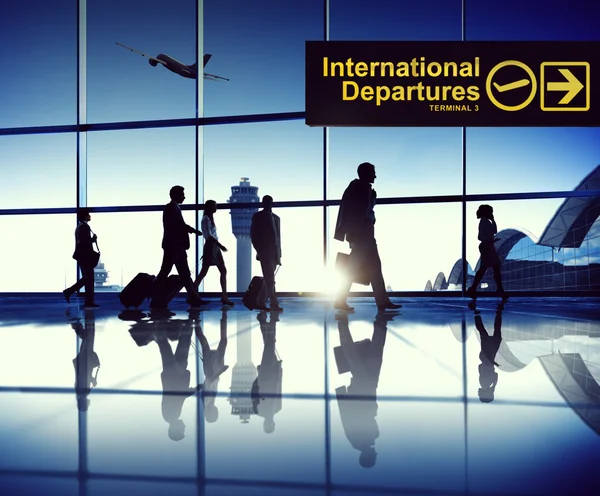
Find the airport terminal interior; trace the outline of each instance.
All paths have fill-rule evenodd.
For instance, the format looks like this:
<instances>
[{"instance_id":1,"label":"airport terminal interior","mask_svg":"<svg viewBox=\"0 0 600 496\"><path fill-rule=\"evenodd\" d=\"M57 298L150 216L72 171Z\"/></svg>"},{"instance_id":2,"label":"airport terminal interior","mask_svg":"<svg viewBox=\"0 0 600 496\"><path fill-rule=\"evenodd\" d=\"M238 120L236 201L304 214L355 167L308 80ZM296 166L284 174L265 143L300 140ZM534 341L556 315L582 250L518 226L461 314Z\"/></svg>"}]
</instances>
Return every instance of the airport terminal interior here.
<instances>
[{"instance_id":1,"label":"airport terminal interior","mask_svg":"<svg viewBox=\"0 0 600 496\"><path fill-rule=\"evenodd\" d=\"M597 41L600 24L589 1L548 2L548 13L541 15L536 1L422 0L418 2L322 0L154 0L55 0L51 11L42 0L12 4L0 18L3 61L11 60L12 69L0 72L0 395L0 493L8 495L292 495L600 495L600 130L596 127L475 127L318 128L305 125L305 41ZM163 212L172 185L184 186L183 220L199 230L205 201L217 202L214 220L226 267L226 291L235 305L224 305L218 268L211 267L199 290L206 305L189 307L185 288L164 308L151 308L148 298L137 307L124 307L118 295L139 272L156 276L162 263ZM344 277L335 260L351 250L334 236L342 195L363 161L375 164L375 233L387 292L400 309L379 311L369 287L355 282L348 301L353 311L337 311L333 304ZM281 262L275 278L282 311L249 310L241 300L252 278L263 274L250 238L250 223L267 194L281 223ZM66 301L62 292L80 277L73 255L78 208L87 207L100 256L94 274L95 309L84 306L84 290ZM480 267L478 206L492 205L498 233L495 245L507 299L500 298L491 269L480 281L475 302L466 294ZM204 238L191 233L187 255L193 279L202 267Z\"/></svg>"}]
</instances>

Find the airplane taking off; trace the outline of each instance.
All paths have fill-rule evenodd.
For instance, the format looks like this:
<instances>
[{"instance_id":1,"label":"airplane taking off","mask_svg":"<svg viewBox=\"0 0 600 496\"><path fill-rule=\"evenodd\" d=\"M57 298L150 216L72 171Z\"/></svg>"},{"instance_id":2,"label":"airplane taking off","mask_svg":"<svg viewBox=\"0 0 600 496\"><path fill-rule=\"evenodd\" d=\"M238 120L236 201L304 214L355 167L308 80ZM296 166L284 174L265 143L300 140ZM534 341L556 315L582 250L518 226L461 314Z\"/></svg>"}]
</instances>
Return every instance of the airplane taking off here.
<instances>
[{"instance_id":1,"label":"airplane taking off","mask_svg":"<svg viewBox=\"0 0 600 496\"><path fill-rule=\"evenodd\" d=\"M116 44L138 54L148 58L151 66L156 67L159 63L169 70L184 77L192 79L196 79L198 74L197 64L189 65L184 64L169 56L164 54L159 54L155 58L137 50L117 42ZM207 73L203 73L205 79L216 81L220 81L222 80L229 81L229 79L227 78ZM205 67L212 55L210 54L204 54L203 67Z\"/></svg>"}]
</instances>

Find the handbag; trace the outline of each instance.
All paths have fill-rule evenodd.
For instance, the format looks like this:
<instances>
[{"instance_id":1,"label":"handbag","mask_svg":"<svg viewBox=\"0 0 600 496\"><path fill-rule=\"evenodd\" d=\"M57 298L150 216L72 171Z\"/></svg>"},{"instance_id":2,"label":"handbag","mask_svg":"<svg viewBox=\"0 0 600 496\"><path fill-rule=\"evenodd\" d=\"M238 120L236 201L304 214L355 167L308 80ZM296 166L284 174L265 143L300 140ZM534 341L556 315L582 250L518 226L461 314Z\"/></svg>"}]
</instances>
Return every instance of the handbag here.
<instances>
[{"instance_id":1,"label":"handbag","mask_svg":"<svg viewBox=\"0 0 600 496\"><path fill-rule=\"evenodd\" d=\"M363 285L367 286L371 283L370 279L370 275L365 264L364 263L357 267L353 274L348 274L352 279L353 282ZM335 265L335 269L343 273L348 273L348 264L350 259L350 255L343 253L339 252L336 257Z\"/></svg>"},{"instance_id":2,"label":"handbag","mask_svg":"<svg viewBox=\"0 0 600 496\"><path fill-rule=\"evenodd\" d=\"M97 243L95 243L98 250L93 252L90 258L90 265L94 268L96 268L99 262L100 256L100 252Z\"/></svg>"},{"instance_id":3,"label":"handbag","mask_svg":"<svg viewBox=\"0 0 600 496\"><path fill-rule=\"evenodd\" d=\"M88 256L87 261L92 268L96 268L99 262L101 253L98 245L97 240L93 242L96 246L97 251L92 251ZM77 244L72 258L76 260L81 264L82 255L79 251L79 244ZM95 235L90 227L90 231L93 237Z\"/></svg>"}]
</instances>

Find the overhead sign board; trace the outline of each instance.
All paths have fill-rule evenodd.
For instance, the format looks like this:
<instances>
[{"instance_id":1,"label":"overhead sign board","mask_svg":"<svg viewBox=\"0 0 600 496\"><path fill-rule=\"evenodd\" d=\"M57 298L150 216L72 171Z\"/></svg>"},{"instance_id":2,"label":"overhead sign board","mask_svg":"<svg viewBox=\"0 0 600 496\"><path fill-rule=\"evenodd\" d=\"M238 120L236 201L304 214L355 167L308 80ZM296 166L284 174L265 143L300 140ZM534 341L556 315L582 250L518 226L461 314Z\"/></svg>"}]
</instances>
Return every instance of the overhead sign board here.
<instances>
[{"instance_id":1,"label":"overhead sign board","mask_svg":"<svg viewBox=\"0 0 600 496\"><path fill-rule=\"evenodd\" d=\"M475 126L513 127L562 126L600 126L600 42L357 42L349 41L321 42L307 41L306 46L306 124L310 126L412 126L448 127Z\"/></svg>"}]
</instances>

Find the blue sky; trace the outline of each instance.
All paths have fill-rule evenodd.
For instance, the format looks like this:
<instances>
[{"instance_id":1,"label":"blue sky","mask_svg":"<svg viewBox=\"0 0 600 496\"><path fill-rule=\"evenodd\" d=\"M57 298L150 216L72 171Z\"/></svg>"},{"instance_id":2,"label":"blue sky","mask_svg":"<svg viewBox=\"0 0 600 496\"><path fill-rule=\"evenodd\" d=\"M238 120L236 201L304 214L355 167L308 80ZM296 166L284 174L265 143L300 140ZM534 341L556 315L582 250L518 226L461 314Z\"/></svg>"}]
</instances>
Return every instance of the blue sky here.
<instances>
[{"instance_id":1,"label":"blue sky","mask_svg":"<svg viewBox=\"0 0 600 496\"><path fill-rule=\"evenodd\" d=\"M137 0L89 1L87 10L87 120L90 123L195 117L196 84L159 67L151 67L147 60L114 44L118 41L154 56L165 53L187 64L195 61L196 43L194 0L146 1L142 8ZM205 81L203 99L204 116L304 111L304 41L323 39L323 5L321 0L281 1L204 0L204 52L214 55L205 70L231 79L227 83ZM0 128L76 123L76 14L74 0L55 0L52 11L40 0L12 2L0 20L0 56L8 69L0 74ZM308 128L303 121L215 126L203 129L204 197L223 202L243 175L259 186L259 195L270 193L276 200L321 200L322 129ZM329 198L339 198L362 160L376 164L378 175L375 187L380 197L461 194L461 131L457 128L335 128L329 133ZM472 128L467 130L467 193L571 190L600 163L600 131L597 128ZM179 183L185 186L190 200L194 197L195 132L193 128L90 132L87 139L88 201L90 206L153 205L167 203L169 186ZM0 137L0 208L67 207L75 205L76 137L67 134ZM417 3L377 1L330 0L330 40L461 40L461 2L457 0L425 0ZM467 40L599 40L600 18L597 7L583 1L538 3L508 0L497 6L487 1L466 1ZM438 271L448 271L460 254L460 207L447 205L409 207L380 207L379 245L390 245L387 264L398 274L392 286L403 286L401 274L407 269L394 259L393 248L399 242L399 231L404 239L433 230L432 239L448 239L447 256L437 252L419 262L433 266L431 272L414 274L414 289L421 289ZM506 202L497 208L500 228L518 224L539 236L561 201ZM306 211L288 212L289 222L302 222L301 212L305 212L312 224L304 229L317 239L321 232L321 214ZM131 221L120 218L101 228L107 245L114 243L105 238L118 240ZM302 238L288 238L289 267L302 263ZM103 253L114 268L131 266L133 255ZM469 226L469 261L473 267L477 262L476 222ZM220 214L219 230L232 247L228 214ZM302 274L281 271L282 285L291 288ZM160 264L160 246L149 255L143 266ZM67 234L57 252L71 251L72 234ZM156 220L144 224L143 231L161 230ZM231 285L234 285L234 251L230 252ZM310 263L320 263L320 240ZM70 252L63 263L70 268ZM300 285L309 289L309 278Z\"/></svg>"}]
</instances>

